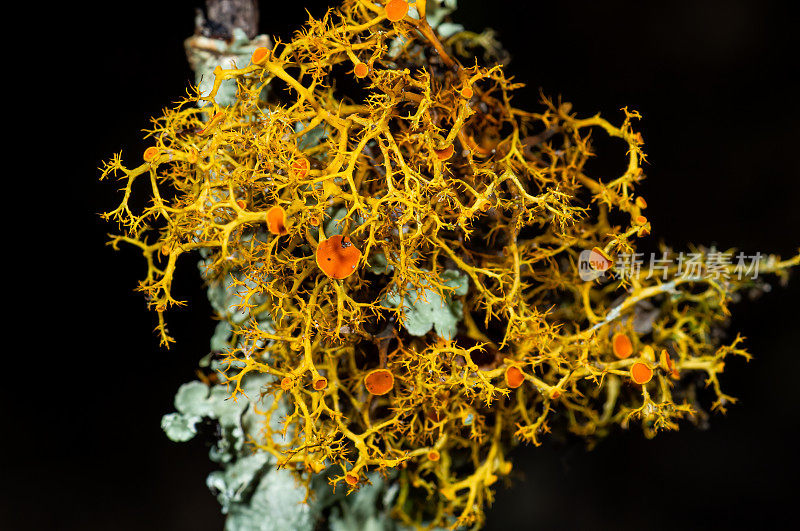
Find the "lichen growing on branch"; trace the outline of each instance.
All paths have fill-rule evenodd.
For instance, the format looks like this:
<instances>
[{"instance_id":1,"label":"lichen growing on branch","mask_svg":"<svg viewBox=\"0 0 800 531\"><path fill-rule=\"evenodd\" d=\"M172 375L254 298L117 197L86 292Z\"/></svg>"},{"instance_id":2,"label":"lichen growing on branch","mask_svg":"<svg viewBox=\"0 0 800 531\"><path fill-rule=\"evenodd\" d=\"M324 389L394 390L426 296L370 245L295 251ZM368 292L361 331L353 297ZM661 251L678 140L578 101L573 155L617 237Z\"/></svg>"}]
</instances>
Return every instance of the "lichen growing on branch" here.
<instances>
[{"instance_id":1,"label":"lichen growing on branch","mask_svg":"<svg viewBox=\"0 0 800 531\"><path fill-rule=\"evenodd\" d=\"M103 215L122 229L110 242L137 245L147 261L147 274L139 286L157 315L161 344L170 345L164 312L181 302L173 297L172 284L181 256L198 251L209 288L237 295L218 309L222 321L215 368L205 383L240 401L250 378L258 374L260 395L270 397L259 433L247 443L295 473L302 483L331 465L338 471L329 478L335 489L358 490L371 472L392 473L400 486L392 515L407 525L480 526L495 482L513 469L507 453L519 441L537 444L555 428L595 440L617 425L639 424L647 436L678 427L678 421L703 411L697 383L711 387L715 410L735 401L721 390L719 377L729 356L749 357L740 338L722 345L713 330L723 325L736 292L756 282L735 277L732 264L709 276L678 276L674 265L653 278L609 276L620 257L635 254L637 241L651 232L644 199L636 193L645 160L642 136L634 130L639 113L625 108L617 123L598 116L580 117L569 104L545 98L538 111L521 110L511 103L516 84L500 64L482 64L464 54L494 42L465 31L443 37L428 21L425 2L346 0L342 6L308 22L290 41L256 49L249 63L217 71L210 92L195 91L154 120L143 162L128 168L117 155L103 167L102 177L120 177L125 194L119 207ZM586 167L596 135L614 137L625 153L625 171L616 177L590 175ZM757 263L761 273L782 275L800 260L766 256ZM585 250L592 250L596 275L582 280L577 263ZM223 107L214 98L223 82L238 86L235 101ZM176 417L169 426L191 437L193 427ZM145 193L146 207L134 209L134 194ZM279 426L269 421L281 407Z\"/></svg>"}]
</instances>

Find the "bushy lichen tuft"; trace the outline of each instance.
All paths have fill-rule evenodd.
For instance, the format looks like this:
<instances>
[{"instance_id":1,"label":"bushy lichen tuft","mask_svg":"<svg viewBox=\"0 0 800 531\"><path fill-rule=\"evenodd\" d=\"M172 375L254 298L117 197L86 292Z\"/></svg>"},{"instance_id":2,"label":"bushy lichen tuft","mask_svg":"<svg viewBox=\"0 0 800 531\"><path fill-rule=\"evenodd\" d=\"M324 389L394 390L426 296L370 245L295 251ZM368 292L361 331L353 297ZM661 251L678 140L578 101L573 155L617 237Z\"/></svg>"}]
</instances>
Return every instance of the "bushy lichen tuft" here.
<instances>
[{"instance_id":1,"label":"bushy lichen tuft","mask_svg":"<svg viewBox=\"0 0 800 531\"><path fill-rule=\"evenodd\" d=\"M176 396L177 414L165 416L164 428L176 441L192 437L200 418L218 419L223 435L212 456L228 466L209 480L232 516L256 526L267 517L299 529L303 515L276 516L299 492L277 486L290 470L304 490L322 471L338 493L368 488L376 473L393 476L392 515L406 525L480 525L497 478L510 474L509 449L520 440L538 444L543 435L558 428L594 440L614 426L638 422L649 437L701 408L692 374L702 374L715 395L712 407L723 410L733 399L721 391L719 376L729 355L748 356L739 339L722 345L713 329L724 324L734 292L753 283L730 275L678 276L675 268L665 270L671 279L606 275L652 231L636 189L643 176L643 139L633 128L640 114L625 108L618 126L598 115L581 119L568 103L546 99L536 112L513 106L514 83L501 64L482 64L461 54L486 48L485 58L501 56L491 38L444 26L438 33L426 15L433 2L345 0L342 6L308 22L290 41L255 49L249 63L215 70L213 85L170 108L154 122L144 163L129 169L115 156L102 172L123 179L124 199L105 219L118 222L124 232L111 241L139 246L149 266L140 288L158 315L161 341L170 344L163 313L176 302L171 287L180 256L200 250L210 298L220 318L207 382L187 384ZM609 135L625 150L625 168L620 176L591 175L592 136ZM359 492L353 506L332 516L332 526L372 522L362 509L376 502L376 492ZM800 259L762 258L760 272L783 274ZM134 212L129 200L138 181L149 193L146 209ZM597 270L585 281L576 264L591 249ZM237 87L236 98L216 99L224 84Z\"/></svg>"}]
</instances>

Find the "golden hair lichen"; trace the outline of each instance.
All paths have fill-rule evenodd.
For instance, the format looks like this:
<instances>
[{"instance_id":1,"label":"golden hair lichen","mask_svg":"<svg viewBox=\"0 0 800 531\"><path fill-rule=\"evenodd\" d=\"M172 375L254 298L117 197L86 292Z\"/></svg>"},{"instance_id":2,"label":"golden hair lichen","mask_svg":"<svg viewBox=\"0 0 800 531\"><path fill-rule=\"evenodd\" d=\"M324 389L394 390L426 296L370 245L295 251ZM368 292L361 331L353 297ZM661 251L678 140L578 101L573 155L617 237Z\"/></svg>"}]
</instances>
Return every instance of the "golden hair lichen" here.
<instances>
[{"instance_id":1,"label":"golden hair lichen","mask_svg":"<svg viewBox=\"0 0 800 531\"><path fill-rule=\"evenodd\" d=\"M394 516L409 525L479 526L493 497L493 484L512 470L507 453L520 441L538 445L547 433L558 430L593 439L636 420L648 438L703 408L686 373L702 374L719 411L734 400L722 391L719 377L729 356L749 357L739 337L724 345L709 329L727 319L732 293L751 285L726 268L727 281L683 276L671 265L669 283L657 277L581 279L576 265L583 250L594 250L599 275L636 250L637 240L651 231L637 187L644 176L645 155L636 110L622 108L616 120L576 112L569 103L543 96L539 109L519 109L511 99L518 84L500 64L483 65L459 51L481 43L468 31L441 38L425 17L425 2L388 1L345 0L341 6L308 23L291 40L255 50L250 63L218 70L210 93L193 92L153 121L144 163L126 166L118 155L103 165L102 176L122 179L123 201L103 216L120 227L110 244L131 244L143 253L148 268L139 286L157 316L160 341L170 345L164 312L182 302L174 298L172 286L183 255L203 252L204 277L214 286L233 279L240 318L229 321L234 336L224 357L226 384L235 399L249 373L267 374L273 383L263 390L288 406L282 437L273 437L265 415L266 438L253 449L267 451L304 481L328 465L342 469L330 482L358 490L367 472L400 470ZM624 167L619 175L592 175L586 162L596 155L591 139L606 134L619 144ZM759 273L784 276L800 259L764 256ZM214 96L226 79L239 86L235 102L223 108ZM336 89L338 74L351 77L364 93L353 97ZM632 339L662 354L659 361L636 358Z\"/></svg>"}]
</instances>

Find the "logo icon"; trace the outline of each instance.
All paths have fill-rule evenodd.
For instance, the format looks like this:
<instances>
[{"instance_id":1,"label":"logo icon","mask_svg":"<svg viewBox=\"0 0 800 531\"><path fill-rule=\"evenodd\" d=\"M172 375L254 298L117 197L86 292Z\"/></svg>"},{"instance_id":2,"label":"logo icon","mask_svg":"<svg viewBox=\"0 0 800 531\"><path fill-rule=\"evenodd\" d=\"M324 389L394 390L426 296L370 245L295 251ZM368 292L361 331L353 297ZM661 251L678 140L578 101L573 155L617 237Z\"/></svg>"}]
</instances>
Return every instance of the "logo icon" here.
<instances>
[{"instance_id":1,"label":"logo icon","mask_svg":"<svg viewBox=\"0 0 800 531\"><path fill-rule=\"evenodd\" d=\"M580 278L585 281L591 281L600 277L613 265L612 260L600 249L596 247L590 250L585 250L580 253L578 264Z\"/></svg>"}]
</instances>

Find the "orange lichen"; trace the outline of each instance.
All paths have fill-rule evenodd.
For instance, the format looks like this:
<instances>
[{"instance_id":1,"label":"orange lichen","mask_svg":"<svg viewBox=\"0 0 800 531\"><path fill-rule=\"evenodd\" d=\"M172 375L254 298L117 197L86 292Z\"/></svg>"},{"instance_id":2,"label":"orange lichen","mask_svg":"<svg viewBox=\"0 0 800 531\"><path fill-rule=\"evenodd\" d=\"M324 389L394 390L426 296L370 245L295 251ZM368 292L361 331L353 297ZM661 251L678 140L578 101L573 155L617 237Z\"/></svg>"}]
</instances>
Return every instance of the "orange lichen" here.
<instances>
[{"instance_id":1,"label":"orange lichen","mask_svg":"<svg viewBox=\"0 0 800 531\"><path fill-rule=\"evenodd\" d=\"M595 247L591 249L589 261L590 265L594 270L604 272L611 268L613 264L613 260L609 257L607 253L598 247Z\"/></svg>"},{"instance_id":2,"label":"orange lichen","mask_svg":"<svg viewBox=\"0 0 800 531\"><path fill-rule=\"evenodd\" d=\"M437 158L442 161L447 160L453 155L454 151L454 146L451 144L445 148L435 151Z\"/></svg>"},{"instance_id":3,"label":"orange lichen","mask_svg":"<svg viewBox=\"0 0 800 531\"><path fill-rule=\"evenodd\" d=\"M319 377L314 380L312 384L314 389L318 391L322 390L326 388L328 383L327 378L323 377Z\"/></svg>"},{"instance_id":4,"label":"orange lichen","mask_svg":"<svg viewBox=\"0 0 800 531\"><path fill-rule=\"evenodd\" d=\"M376 369L369 372L364 378L364 385L369 393L377 396L384 395L391 391L394 385L394 377L390 370L382 369Z\"/></svg>"},{"instance_id":5,"label":"orange lichen","mask_svg":"<svg viewBox=\"0 0 800 531\"><path fill-rule=\"evenodd\" d=\"M290 390L293 386L294 384L294 380L288 377L284 377L280 382L280 386L282 390L286 391Z\"/></svg>"},{"instance_id":6,"label":"orange lichen","mask_svg":"<svg viewBox=\"0 0 800 531\"><path fill-rule=\"evenodd\" d=\"M428 452L428 459L431 461L435 462L439 460L440 458L440 454L437 450L432 450Z\"/></svg>"},{"instance_id":7,"label":"orange lichen","mask_svg":"<svg viewBox=\"0 0 800 531\"><path fill-rule=\"evenodd\" d=\"M671 378L675 379L679 379L679 374L671 357L666 349L662 349L660 356L660 361L659 363L661 367Z\"/></svg>"},{"instance_id":8,"label":"orange lichen","mask_svg":"<svg viewBox=\"0 0 800 531\"><path fill-rule=\"evenodd\" d=\"M353 474L349 473L345 475L345 479L346 483L352 487L353 486L357 485L359 481L358 476Z\"/></svg>"},{"instance_id":9,"label":"orange lichen","mask_svg":"<svg viewBox=\"0 0 800 531\"><path fill-rule=\"evenodd\" d=\"M265 47L259 47L252 53L251 60L253 64L261 64L266 61L270 54L270 49Z\"/></svg>"},{"instance_id":10,"label":"orange lichen","mask_svg":"<svg viewBox=\"0 0 800 531\"><path fill-rule=\"evenodd\" d=\"M647 208L647 203L645 199L641 196L637 196L635 200L635 204L641 208L643 209Z\"/></svg>"},{"instance_id":11,"label":"orange lichen","mask_svg":"<svg viewBox=\"0 0 800 531\"><path fill-rule=\"evenodd\" d=\"M299 158L291 164L292 171L292 175L297 179L304 179L307 175L310 168L310 164L307 158Z\"/></svg>"},{"instance_id":12,"label":"orange lichen","mask_svg":"<svg viewBox=\"0 0 800 531\"><path fill-rule=\"evenodd\" d=\"M513 365L508 367L505 371L505 380L507 385L511 388L516 388L523 384L525 378L523 372L516 366Z\"/></svg>"},{"instance_id":13,"label":"orange lichen","mask_svg":"<svg viewBox=\"0 0 800 531\"><path fill-rule=\"evenodd\" d=\"M643 225L647 224L648 221L646 217L642 215L639 215L635 217L635 222L638 224Z\"/></svg>"},{"instance_id":14,"label":"orange lichen","mask_svg":"<svg viewBox=\"0 0 800 531\"><path fill-rule=\"evenodd\" d=\"M327 276L337 279L343 279L348 277L354 272L361 257L361 251L354 246L350 241L349 237L344 237L340 235L335 235L319 243L316 252L316 261L318 266Z\"/></svg>"},{"instance_id":15,"label":"orange lichen","mask_svg":"<svg viewBox=\"0 0 800 531\"><path fill-rule=\"evenodd\" d=\"M266 219L269 232L275 235L284 235L288 233L288 230L286 226L286 214L283 208L279 205L275 205L268 210L266 215Z\"/></svg>"},{"instance_id":16,"label":"orange lichen","mask_svg":"<svg viewBox=\"0 0 800 531\"><path fill-rule=\"evenodd\" d=\"M471 98L474 94L473 90L470 86L466 86L462 88L460 92L461 96L467 99Z\"/></svg>"},{"instance_id":17,"label":"orange lichen","mask_svg":"<svg viewBox=\"0 0 800 531\"><path fill-rule=\"evenodd\" d=\"M631 366L630 373L632 380L636 383L640 385L644 385L650 381L653 375L653 371L646 363L640 362L636 362Z\"/></svg>"},{"instance_id":18,"label":"orange lichen","mask_svg":"<svg viewBox=\"0 0 800 531\"><path fill-rule=\"evenodd\" d=\"M405 0L391 0L385 5L386 16L389 21L393 22L397 22L403 19L406 15L408 13L409 7Z\"/></svg>"},{"instance_id":19,"label":"orange lichen","mask_svg":"<svg viewBox=\"0 0 800 531\"><path fill-rule=\"evenodd\" d=\"M143 157L144 161L149 162L150 162L158 155L159 151L159 149L153 146L149 146L144 152Z\"/></svg>"},{"instance_id":20,"label":"orange lichen","mask_svg":"<svg viewBox=\"0 0 800 531\"><path fill-rule=\"evenodd\" d=\"M367 76L369 72L369 68L368 65L362 62L358 62L354 67L354 75L359 78L363 78Z\"/></svg>"},{"instance_id":21,"label":"orange lichen","mask_svg":"<svg viewBox=\"0 0 800 531\"><path fill-rule=\"evenodd\" d=\"M612 348L615 356L620 359L628 358L633 352L633 347L630 338L626 334L620 333L616 333L612 338Z\"/></svg>"}]
</instances>

